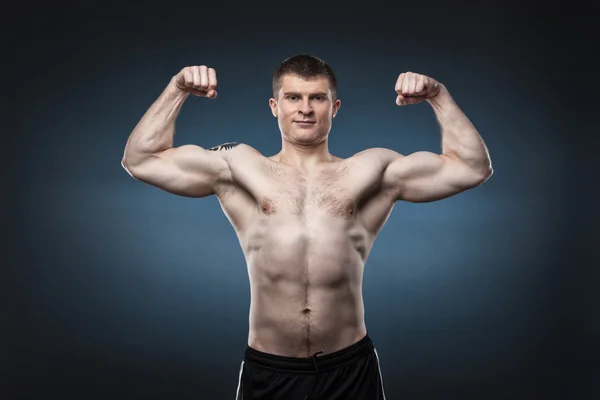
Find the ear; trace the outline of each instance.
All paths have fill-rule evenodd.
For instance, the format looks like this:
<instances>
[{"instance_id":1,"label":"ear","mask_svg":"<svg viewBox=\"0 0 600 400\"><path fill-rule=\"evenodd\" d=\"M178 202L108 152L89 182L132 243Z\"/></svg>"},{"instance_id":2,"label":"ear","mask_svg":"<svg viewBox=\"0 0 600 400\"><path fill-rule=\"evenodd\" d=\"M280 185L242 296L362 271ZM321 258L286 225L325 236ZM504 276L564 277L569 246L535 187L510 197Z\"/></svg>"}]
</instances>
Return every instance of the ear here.
<instances>
[{"instance_id":1,"label":"ear","mask_svg":"<svg viewBox=\"0 0 600 400\"><path fill-rule=\"evenodd\" d=\"M341 106L341 100L337 99L333 104L332 116L334 119Z\"/></svg>"},{"instance_id":2,"label":"ear","mask_svg":"<svg viewBox=\"0 0 600 400\"><path fill-rule=\"evenodd\" d=\"M269 101L269 105L271 109L272 113L274 117L277 117L277 102L274 98L270 98Z\"/></svg>"}]
</instances>

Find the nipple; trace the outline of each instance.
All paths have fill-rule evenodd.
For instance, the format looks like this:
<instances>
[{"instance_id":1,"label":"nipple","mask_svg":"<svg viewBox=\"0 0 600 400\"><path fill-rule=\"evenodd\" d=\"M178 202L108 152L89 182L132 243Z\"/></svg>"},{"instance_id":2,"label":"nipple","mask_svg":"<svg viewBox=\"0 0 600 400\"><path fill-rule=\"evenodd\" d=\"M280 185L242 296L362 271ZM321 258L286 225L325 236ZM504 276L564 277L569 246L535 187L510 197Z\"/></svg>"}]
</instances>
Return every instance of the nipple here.
<instances>
[{"instance_id":1,"label":"nipple","mask_svg":"<svg viewBox=\"0 0 600 400\"><path fill-rule=\"evenodd\" d=\"M263 213L268 215L273 213L274 211L274 207L272 201L269 199L265 198L261 200L261 204L260 205Z\"/></svg>"}]
</instances>

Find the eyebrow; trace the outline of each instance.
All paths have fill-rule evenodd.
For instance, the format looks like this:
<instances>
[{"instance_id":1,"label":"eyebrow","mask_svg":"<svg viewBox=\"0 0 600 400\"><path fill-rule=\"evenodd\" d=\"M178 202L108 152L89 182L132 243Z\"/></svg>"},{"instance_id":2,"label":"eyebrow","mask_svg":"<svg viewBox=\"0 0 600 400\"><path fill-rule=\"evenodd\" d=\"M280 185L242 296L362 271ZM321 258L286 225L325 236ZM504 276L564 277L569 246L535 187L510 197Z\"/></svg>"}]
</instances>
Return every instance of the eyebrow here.
<instances>
[{"instance_id":1,"label":"eyebrow","mask_svg":"<svg viewBox=\"0 0 600 400\"><path fill-rule=\"evenodd\" d=\"M318 92L314 93L311 93L310 96L321 96L326 97L328 96L327 93L323 92ZM287 96L303 96L299 93L295 92L285 92L284 95Z\"/></svg>"}]
</instances>

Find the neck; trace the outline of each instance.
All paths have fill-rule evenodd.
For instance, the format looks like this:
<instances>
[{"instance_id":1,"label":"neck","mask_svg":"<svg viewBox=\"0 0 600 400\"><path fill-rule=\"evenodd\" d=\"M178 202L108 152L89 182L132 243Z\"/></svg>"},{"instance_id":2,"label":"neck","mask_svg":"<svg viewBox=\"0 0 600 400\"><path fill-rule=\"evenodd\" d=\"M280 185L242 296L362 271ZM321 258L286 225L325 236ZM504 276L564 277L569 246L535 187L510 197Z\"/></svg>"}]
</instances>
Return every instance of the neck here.
<instances>
[{"instance_id":1,"label":"neck","mask_svg":"<svg viewBox=\"0 0 600 400\"><path fill-rule=\"evenodd\" d=\"M328 138L318 144L310 145L301 145L287 141L285 138L282 138L282 149L274 158L276 161L291 165L301 169L310 169L318 164L333 161L334 157L329 153L328 146Z\"/></svg>"}]
</instances>

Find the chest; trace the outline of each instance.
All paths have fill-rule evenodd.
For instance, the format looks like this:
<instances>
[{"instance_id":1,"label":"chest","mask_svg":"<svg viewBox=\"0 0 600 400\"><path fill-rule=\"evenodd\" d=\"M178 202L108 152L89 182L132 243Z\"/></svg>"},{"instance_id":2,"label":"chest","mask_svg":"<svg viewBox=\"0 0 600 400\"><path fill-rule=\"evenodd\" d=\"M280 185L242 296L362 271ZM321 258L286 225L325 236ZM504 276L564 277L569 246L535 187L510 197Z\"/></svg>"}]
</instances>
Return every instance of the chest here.
<instances>
[{"instance_id":1,"label":"chest","mask_svg":"<svg viewBox=\"0 0 600 400\"><path fill-rule=\"evenodd\" d=\"M302 215L308 212L325 212L334 216L348 217L353 214L355 207L355 197L351 190L341 185L326 184L314 182L293 181L295 182L283 182L279 185L266 187L258 192L257 200L263 213L269 215L277 214Z\"/></svg>"},{"instance_id":2,"label":"chest","mask_svg":"<svg viewBox=\"0 0 600 400\"><path fill-rule=\"evenodd\" d=\"M362 175L347 165L341 164L320 169L310 173L303 173L290 168L275 166L267 168L261 180L262 184L255 187L255 195L261 211L266 215L273 215L280 214L301 216L312 213L322 213L337 217L348 219L354 216L363 193L369 185L369 178Z\"/></svg>"}]
</instances>

